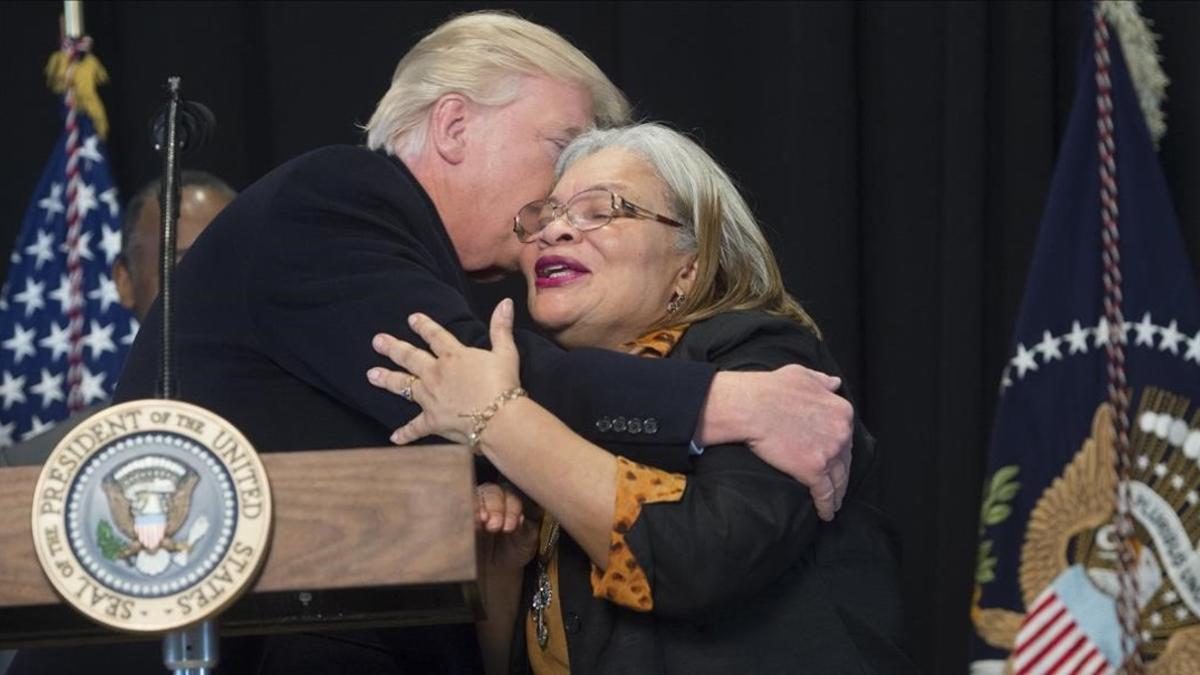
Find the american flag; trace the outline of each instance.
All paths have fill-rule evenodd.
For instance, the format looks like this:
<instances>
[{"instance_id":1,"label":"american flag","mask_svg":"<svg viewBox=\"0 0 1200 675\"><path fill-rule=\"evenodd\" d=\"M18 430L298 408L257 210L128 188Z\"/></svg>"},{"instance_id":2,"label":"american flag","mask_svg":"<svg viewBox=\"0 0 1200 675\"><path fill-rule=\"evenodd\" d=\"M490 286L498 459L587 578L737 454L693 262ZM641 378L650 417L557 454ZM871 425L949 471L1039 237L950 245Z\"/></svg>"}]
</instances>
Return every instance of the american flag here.
<instances>
[{"instance_id":1,"label":"american flag","mask_svg":"<svg viewBox=\"0 0 1200 675\"><path fill-rule=\"evenodd\" d=\"M68 265L68 142L72 131L66 128L56 145L27 210L11 258L7 280L0 294L0 447L5 447L40 434L73 412L68 405L71 393L69 367L73 347L69 314L72 293ZM139 325L131 313L121 306L111 270L121 247L121 208L103 142L90 119L81 108L75 114L78 180L74 205L81 221L78 248L81 276L81 316L75 349L79 358L76 407L81 409L107 400Z\"/></svg>"}]
</instances>

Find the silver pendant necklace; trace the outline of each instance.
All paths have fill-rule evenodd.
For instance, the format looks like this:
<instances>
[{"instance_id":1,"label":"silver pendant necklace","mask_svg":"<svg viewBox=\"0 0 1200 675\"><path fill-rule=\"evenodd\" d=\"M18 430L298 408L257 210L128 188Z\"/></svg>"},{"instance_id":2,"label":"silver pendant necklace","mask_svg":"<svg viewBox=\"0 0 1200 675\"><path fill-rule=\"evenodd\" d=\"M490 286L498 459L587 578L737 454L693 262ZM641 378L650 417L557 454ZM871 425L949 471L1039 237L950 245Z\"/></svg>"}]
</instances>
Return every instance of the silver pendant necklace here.
<instances>
[{"instance_id":1,"label":"silver pendant necklace","mask_svg":"<svg viewBox=\"0 0 1200 675\"><path fill-rule=\"evenodd\" d=\"M549 608L553 596L551 582L548 571L549 563L554 553L560 532L560 527L558 521L552 521L544 550L539 553L537 565L536 586L531 605L531 612L535 625L536 637L540 648L545 649L548 643L549 633L545 617L545 611Z\"/></svg>"}]
</instances>

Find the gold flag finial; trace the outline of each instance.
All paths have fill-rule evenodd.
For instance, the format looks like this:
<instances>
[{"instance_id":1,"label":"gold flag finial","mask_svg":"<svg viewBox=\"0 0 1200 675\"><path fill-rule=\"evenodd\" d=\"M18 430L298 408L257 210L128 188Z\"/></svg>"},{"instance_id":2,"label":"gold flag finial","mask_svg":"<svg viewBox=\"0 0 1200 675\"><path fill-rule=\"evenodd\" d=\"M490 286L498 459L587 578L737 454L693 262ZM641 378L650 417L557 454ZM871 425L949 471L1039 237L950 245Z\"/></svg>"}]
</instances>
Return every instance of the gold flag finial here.
<instances>
[{"instance_id":1,"label":"gold flag finial","mask_svg":"<svg viewBox=\"0 0 1200 675\"><path fill-rule=\"evenodd\" d=\"M48 85L53 92L60 94L66 91L69 86L73 89L76 103L82 111L90 117L97 132L101 138L107 138L108 124L106 112L97 90L98 86L108 82L108 73L98 59L88 51L82 51L70 70L68 83L68 66L71 66L71 53L66 50L61 50L51 55L45 70Z\"/></svg>"}]
</instances>

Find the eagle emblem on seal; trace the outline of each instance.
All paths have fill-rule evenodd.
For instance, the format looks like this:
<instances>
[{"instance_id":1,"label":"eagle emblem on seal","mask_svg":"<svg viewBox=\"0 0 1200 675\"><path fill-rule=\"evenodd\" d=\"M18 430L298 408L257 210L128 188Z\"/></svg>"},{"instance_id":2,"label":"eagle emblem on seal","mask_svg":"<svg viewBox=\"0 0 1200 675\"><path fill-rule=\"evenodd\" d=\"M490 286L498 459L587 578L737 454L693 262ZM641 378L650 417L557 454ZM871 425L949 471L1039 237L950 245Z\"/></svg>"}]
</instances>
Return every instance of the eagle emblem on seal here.
<instances>
[{"instance_id":1,"label":"eagle emblem on seal","mask_svg":"<svg viewBox=\"0 0 1200 675\"><path fill-rule=\"evenodd\" d=\"M105 557L115 560L125 560L144 574L152 576L162 573L173 564L186 565L187 554L208 529L207 519L203 517L196 519L184 540L179 540L179 534L189 515L193 493L200 478L197 472L179 461L164 456L152 455L135 459L119 466L103 478L102 488L107 501L112 522L101 521L97 534L99 546ZM113 525L123 540L112 531Z\"/></svg>"}]
</instances>

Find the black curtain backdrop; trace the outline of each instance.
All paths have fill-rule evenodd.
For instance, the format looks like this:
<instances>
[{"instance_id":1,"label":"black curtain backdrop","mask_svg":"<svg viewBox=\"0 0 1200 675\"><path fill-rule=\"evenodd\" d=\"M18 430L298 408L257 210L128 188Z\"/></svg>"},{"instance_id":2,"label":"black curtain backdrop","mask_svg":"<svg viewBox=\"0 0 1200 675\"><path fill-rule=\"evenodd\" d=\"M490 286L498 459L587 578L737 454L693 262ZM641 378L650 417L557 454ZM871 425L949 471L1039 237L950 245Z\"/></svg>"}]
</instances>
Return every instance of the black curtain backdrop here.
<instances>
[{"instance_id":1,"label":"black curtain backdrop","mask_svg":"<svg viewBox=\"0 0 1200 675\"><path fill-rule=\"evenodd\" d=\"M215 137L188 165L218 173L239 189L296 154L325 144L362 142L355 125L366 121L400 57L419 37L453 13L488 7L505 7L560 31L588 52L628 95L644 118L665 120L698 136L740 182L769 232L790 288L817 318L858 395L861 414L878 438L885 458L890 508L905 544L904 580L916 656L926 672L965 672L980 479L992 410L1058 145L1073 95L1078 42L1087 6L1082 3L628 3L159 3L87 2L86 26L113 82L100 90L113 123L109 143L117 184L126 196L159 171L145 131L167 75L181 75L187 96L210 105L220 123ZM56 101L42 83L41 68L58 41L58 3L5 3L0 9L1 115L8 142L0 191L0 251L10 245L60 126ZM1165 69L1173 81L1166 106L1169 130L1159 151L1194 266L1200 259L1200 4L1148 1L1143 8L1161 34ZM524 292L518 281L481 289L480 306Z\"/></svg>"}]
</instances>

